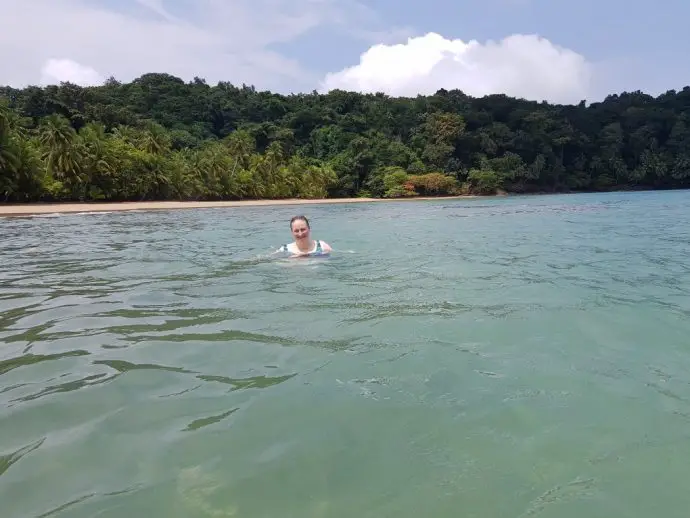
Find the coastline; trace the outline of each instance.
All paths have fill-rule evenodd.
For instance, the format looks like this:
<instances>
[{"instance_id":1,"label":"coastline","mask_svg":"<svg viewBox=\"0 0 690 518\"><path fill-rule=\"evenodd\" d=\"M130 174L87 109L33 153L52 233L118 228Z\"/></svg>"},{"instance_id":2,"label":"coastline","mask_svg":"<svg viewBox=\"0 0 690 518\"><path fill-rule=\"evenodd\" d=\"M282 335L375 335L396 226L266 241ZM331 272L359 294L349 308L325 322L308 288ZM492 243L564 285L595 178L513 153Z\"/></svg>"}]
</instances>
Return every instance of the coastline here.
<instances>
[{"instance_id":1,"label":"coastline","mask_svg":"<svg viewBox=\"0 0 690 518\"><path fill-rule=\"evenodd\" d=\"M338 198L304 199L249 200L227 201L152 201L130 202L71 202L12 204L0 204L0 217L13 217L54 214L113 212L136 211L171 210L201 208L235 208L244 207L277 206L356 203L366 203L439 200L468 199L480 197L473 195L452 196L395 198Z\"/></svg>"}]
</instances>

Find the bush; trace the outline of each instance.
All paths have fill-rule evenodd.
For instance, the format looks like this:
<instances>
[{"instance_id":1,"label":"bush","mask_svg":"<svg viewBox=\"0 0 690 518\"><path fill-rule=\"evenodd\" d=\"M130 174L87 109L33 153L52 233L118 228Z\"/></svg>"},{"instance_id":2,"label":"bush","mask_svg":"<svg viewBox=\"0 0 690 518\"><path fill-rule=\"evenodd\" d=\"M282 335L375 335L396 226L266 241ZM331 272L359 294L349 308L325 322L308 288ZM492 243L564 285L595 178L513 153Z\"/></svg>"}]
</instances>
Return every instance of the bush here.
<instances>
[{"instance_id":1,"label":"bush","mask_svg":"<svg viewBox=\"0 0 690 518\"><path fill-rule=\"evenodd\" d=\"M496 194L497 189L501 188L501 179L498 173L489 169L472 169L468 175L468 182L471 192L476 194L489 195Z\"/></svg>"},{"instance_id":2,"label":"bush","mask_svg":"<svg viewBox=\"0 0 690 518\"><path fill-rule=\"evenodd\" d=\"M459 190L459 186L457 181L454 177L439 173L429 173L421 175L410 175L409 180L415 190L420 194L429 196L438 195L444 195L457 194Z\"/></svg>"}]
</instances>

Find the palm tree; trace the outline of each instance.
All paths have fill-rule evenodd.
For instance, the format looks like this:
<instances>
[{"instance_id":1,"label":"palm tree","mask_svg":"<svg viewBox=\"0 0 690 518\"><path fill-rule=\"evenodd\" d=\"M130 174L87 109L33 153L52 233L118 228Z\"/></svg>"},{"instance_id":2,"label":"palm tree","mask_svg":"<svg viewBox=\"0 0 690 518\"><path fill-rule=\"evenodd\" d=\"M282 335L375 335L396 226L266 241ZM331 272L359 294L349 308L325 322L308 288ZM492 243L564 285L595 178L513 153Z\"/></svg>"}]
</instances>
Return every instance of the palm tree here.
<instances>
[{"instance_id":1,"label":"palm tree","mask_svg":"<svg viewBox=\"0 0 690 518\"><path fill-rule=\"evenodd\" d=\"M2 184L9 183L9 178L15 174L18 167L19 159L14 133L12 129L16 116L4 103L0 105L0 181ZM4 189L1 184L0 189Z\"/></svg>"},{"instance_id":2,"label":"palm tree","mask_svg":"<svg viewBox=\"0 0 690 518\"><path fill-rule=\"evenodd\" d=\"M77 133L64 116L56 114L51 114L44 119L40 131L40 141L44 149L44 157L48 171L54 175L56 179L65 182L79 182L81 156L77 140Z\"/></svg>"}]
</instances>

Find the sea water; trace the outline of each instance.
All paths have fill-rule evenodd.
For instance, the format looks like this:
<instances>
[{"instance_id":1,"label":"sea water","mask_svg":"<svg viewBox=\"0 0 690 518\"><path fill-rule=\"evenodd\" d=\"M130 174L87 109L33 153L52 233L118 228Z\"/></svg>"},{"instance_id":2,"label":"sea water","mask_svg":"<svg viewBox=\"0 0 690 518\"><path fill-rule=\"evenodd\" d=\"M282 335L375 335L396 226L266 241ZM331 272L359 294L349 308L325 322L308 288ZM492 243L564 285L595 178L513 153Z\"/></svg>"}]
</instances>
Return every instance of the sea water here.
<instances>
[{"instance_id":1,"label":"sea water","mask_svg":"<svg viewBox=\"0 0 690 518\"><path fill-rule=\"evenodd\" d=\"M373 517L687 517L690 504L690 192L679 191L136 212L0 219L0 514L4 518L55 517ZM270 254L290 239L288 220L299 212L309 216L314 238L326 240L335 250L331 257L292 261Z\"/></svg>"}]
</instances>

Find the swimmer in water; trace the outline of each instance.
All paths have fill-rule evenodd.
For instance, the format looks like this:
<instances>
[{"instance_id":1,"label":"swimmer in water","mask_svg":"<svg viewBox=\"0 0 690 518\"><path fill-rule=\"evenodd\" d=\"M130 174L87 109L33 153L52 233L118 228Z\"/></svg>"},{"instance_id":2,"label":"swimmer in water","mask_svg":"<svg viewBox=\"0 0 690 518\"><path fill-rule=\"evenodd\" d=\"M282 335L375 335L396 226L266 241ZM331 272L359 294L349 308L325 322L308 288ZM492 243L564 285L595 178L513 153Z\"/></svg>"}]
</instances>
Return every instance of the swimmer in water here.
<instances>
[{"instance_id":1,"label":"swimmer in water","mask_svg":"<svg viewBox=\"0 0 690 518\"><path fill-rule=\"evenodd\" d=\"M290 228L295 241L289 244L284 245L276 252L291 253L291 257L305 257L317 255L328 255L332 250L331 246L324 241L311 239L311 234L309 222L305 216L300 215L293 217L290 221Z\"/></svg>"}]
</instances>

